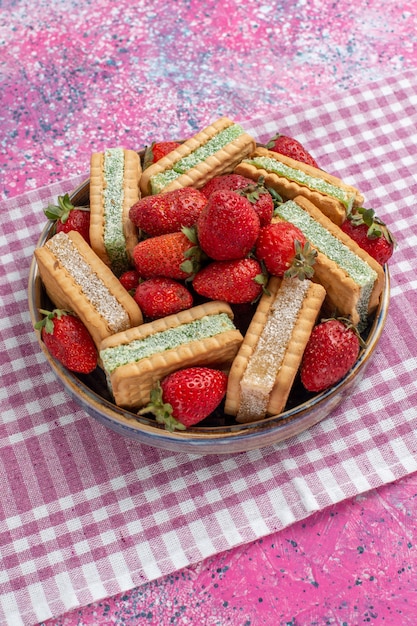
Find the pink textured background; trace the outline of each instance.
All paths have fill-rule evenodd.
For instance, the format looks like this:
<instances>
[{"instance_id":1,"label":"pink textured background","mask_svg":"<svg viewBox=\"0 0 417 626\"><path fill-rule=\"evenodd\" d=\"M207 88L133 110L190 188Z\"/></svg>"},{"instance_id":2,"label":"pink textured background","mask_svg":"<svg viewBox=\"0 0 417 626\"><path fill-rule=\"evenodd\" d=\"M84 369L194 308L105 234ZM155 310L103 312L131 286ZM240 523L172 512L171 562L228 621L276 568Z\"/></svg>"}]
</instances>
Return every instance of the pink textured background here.
<instances>
[{"instance_id":1,"label":"pink textured background","mask_svg":"<svg viewBox=\"0 0 417 626\"><path fill-rule=\"evenodd\" d=\"M328 3L323 0L285 2L189 0L148 2L55 0L4 0L0 16L1 74L0 105L0 162L1 190L5 198L78 174L87 174L90 152L118 142L139 149L154 139L188 136L223 113L241 122L293 103L307 102L417 65L417 3L388 0ZM415 625L417 604L415 529L417 477L413 476L332 507L259 542L241 547L121 595L46 622L49 626L167 624L241 625L276 624L296 626L378 624Z\"/></svg>"}]
</instances>

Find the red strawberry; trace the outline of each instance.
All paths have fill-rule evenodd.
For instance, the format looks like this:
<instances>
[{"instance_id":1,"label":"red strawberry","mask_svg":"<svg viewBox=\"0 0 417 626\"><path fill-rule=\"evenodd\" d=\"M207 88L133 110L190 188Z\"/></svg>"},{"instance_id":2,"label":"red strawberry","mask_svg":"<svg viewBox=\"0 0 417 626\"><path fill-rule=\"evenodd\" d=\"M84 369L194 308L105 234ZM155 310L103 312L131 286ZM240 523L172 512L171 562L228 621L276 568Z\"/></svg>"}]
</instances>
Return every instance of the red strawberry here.
<instances>
[{"instance_id":1,"label":"red strawberry","mask_svg":"<svg viewBox=\"0 0 417 626\"><path fill-rule=\"evenodd\" d=\"M183 232L176 232L146 239L139 242L135 247L133 251L133 258L135 265L137 271L142 278L149 278L157 276L162 276L171 278L181 280L191 277L195 270L195 264L198 264L198 259L199 249L192 240Z\"/></svg>"},{"instance_id":2,"label":"red strawberry","mask_svg":"<svg viewBox=\"0 0 417 626\"><path fill-rule=\"evenodd\" d=\"M244 188L253 183L251 179L238 174L231 173L223 175L216 176L208 181L200 190L207 198L215 191L222 191L226 190L233 191Z\"/></svg>"},{"instance_id":3,"label":"red strawberry","mask_svg":"<svg viewBox=\"0 0 417 626\"><path fill-rule=\"evenodd\" d=\"M198 272L194 278L193 283L193 287L198 294L213 300L221 300L235 304L252 302L258 298L261 293L266 280L265 276L262 273L262 269L260 263L254 259L250 258L241 259L226 261L214 261L210 263Z\"/></svg>"},{"instance_id":4,"label":"red strawberry","mask_svg":"<svg viewBox=\"0 0 417 626\"><path fill-rule=\"evenodd\" d=\"M391 258L396 244L395 238L384 222L377 217L374 210L361 207L353 210L347 214L347 218L341 226L342 230L347 234L362 248L378 262L383 265Z\"/></svg>"},{"instance_id":5,"label":"red strawberry","mask_svg":"<svg viewBox=\"0 0 417 626\"><path fill-rule=\"evenodd\" d=\"M357 331L347 320L337 319L328 319L321 322L313 329L305 350L301 366L301 382L308 391L317 392L322 391L335 384L347 374L358 358L360 347L360 341Z\"/></svg>"},{"instance_id":6,"label":"red strawberry","mask_svg":"<svg viewBox=\"0 0 417 626\"><path fill-rule=\"evenodd\" d=\"M135 290L139 283L140 277L137 271L133 269L127 270L119 277L119 280L125 289L130 292L130 291Z\"/></svg>"},{"instance_id":7,"label":"red strawberry","mask_svg":"<svg viewBox=\"0 0 417 626\"><path fill-rule=\"evenodd\" d=\"M238 190L237 193L247 198L252 204L260 220L260 226L262 227L270 223L273 216L274 208L274 201L272 195L264 185L264 181L263 177L259 177L257 184L252 181L245 187Z\"/></svg>"},{"instance_id":8,"label":"red strawberry","mask_svg":"<svg viewBox=\"0 0 417 626\"><path fill-rule=\"evenodd\" d=\"M200 422L213 412L221 402L226 392L228 376L221 371L205 367L189 367L175 372L165 377L157 387L151 391L151 402L137 413L141 414L154 413L157 423L164 424L168 431L183 430Z\"/></svg>"},{"instance_id":9,"label":"red strawberry","mask_svg":"<svg viewBox=\"0 0 417 626\"><path fill-rule=\"evenodd\" d=\"M197 232L199 244L204 252L214 260L229 260L241 258L247 255L256 242L260 228L260 220L250 201L233 191L217 191L212 193L205 207L197 220Z\"/></svg>"},{"instance_id":10,"label":"red strawberry","mask_svg":"<svg viewBox=\"0 0 417 626\"><path fill-rule=\"evenodd\" d=\"M262 228L256 245L256 249L255 253L258 260L264 263L267 270L270 274L277 276L298 276L300 279L312 276L313 270L311 266L315 261L316 251L311 248L304 235L299 228L287 222L282 221L270 224Z\"/></svg>"},{"instance_id":11,"label":"red strawberry","mask_svg":"<svg viewBox=\"0 0 417 626\"><path fill-rule=\"evenodd\" d=\"M282 154L296 160L317 168L319 167L316 161L300 142L293 138L277 133L268 142L265 147L270 150Z\"/></svg>"},{"instance_id":12,"label":"red strawberry","mask_svg":"<svg viewBox=\"0 0 417 626\"><path fill-rule=\"evenodd\" d=\"M150 319L157 319L180 311L191 307L193 303L193 297L187 288L181 283L170 278L160 277L155 277L140 283L137 287L133 297L139 306L143 314Z\"/></svg>"},{"instance_id":13,"label":"red strawberry","mask_svg":"<svg viewBox=\"0 0 417 626\"><path fill-rule=\"evenodd\" d=\"M130 208L129 215L132 222L139 228L144 231L150 236L156 236L167 233L180 231L184 227L191 227L196 223L197 219L207 202L207 198L198 190L190 187L186 187L169 192L145 197L140 200Z\"/></svg>"},{"instance_id":14,"label":"red strawberry","mask_svg":"<svg viewBox=\"0 0 417 626\"><path fill-rule=\"evenodd\" d=\"M54 308L53 312L42 310L39 311L46 316L40 321L35 324L35 328L41 331L41 335L44 342L51 355L63 364L68 369L75 372L87 374L92 372L97 367L97 350L92 338L87 329L81 320L68 312Z\"/></svg>"},{"instance_id":15,"label":"red strawberry","mask_svg":"<svg viewBox=\"0 0 417 626\"><path fill-rule=\"evenodd\" d=\"M89 231L90 225L90 211L88 207L74 207L69 198L68 193L63 196L58 196L58 205L54 205L50 204L44 211L47 218L56 221L56 232L63 232L67 233L71 231L76 231L80 233L89 245L90 243Z\"/></svg>"},{"instance_id":16,"label":"red strawberry","mask_svg":"<svg viewBox=\"0 0 417 626\"><path fill-rule=\"evenodd\" d=\"M172 151L179 147L180 143L172 141L163 141L161 142L153 142L150 146L146 148L144 156L144 160L143 169L156 162L168 154Z\"/></svg>"}]
</instances>

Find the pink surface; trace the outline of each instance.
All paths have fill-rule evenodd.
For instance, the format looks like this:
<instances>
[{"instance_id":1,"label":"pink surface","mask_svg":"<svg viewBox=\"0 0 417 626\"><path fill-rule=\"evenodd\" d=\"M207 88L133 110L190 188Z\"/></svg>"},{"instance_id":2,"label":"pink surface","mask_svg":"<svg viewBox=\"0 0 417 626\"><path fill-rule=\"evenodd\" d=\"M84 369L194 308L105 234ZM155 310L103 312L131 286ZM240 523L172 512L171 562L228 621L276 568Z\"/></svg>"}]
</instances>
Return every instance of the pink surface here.
<instances>
[{"instance_id":1,"label":"pink surface","mask_svg":"<svg viewBox=\"0 0 417 626\"><path fill-rule=\"evenodd\" d=\"M112 142L130 143L136 147L166 136L186 136L224 113L241 121L263 115L273 109L284 111L287 103L303 102L414 66L416 59L416 21L415 2L398 3L391 0L364 0L332 3L316 0L307 3L292 1L266 3L261 0L189 1L136 2L99 0L92 4L75 0L31 2L4 0L0 17L2 40L2 87L0 99L2 113L0 166L2 171L4 191L9 197L67 176L87 173L90 153Z\"/></svg>"},{"instance_id":2,"label":"pink surface","mask_svg":"<svg viewBox=\"0 0 417 626\"><path fill-rule=\"evenodd\" d=\"M414 625L417 612L415 576L416 556L414 516L417 482L415 474L392 486L385 487L317 513L285 530L250 544L219 555L167 577L140 587L129 594L122 594L72 613L61 619L47 621L48 625L70 626L85 624L109 625L118 624L140 625L145 624L247 625L320 626L327 624L355 626L361 624Z\"/></svg>"},{"instance_id":3,"label":"pink surface","mask_svg":"<svg viewBox=\"0 0 417 626\"><path fill-rule=\"evenodd\" d=\"M111 142L140 147L156 138L186 136L223 113L242 121L286 109L287 104L305 103L416 66L416 3L370 2L328 4L324 2L267 4L254 0L244 2L157 2L153 3L97 2L93 5L74 2L4 2L0 21L2 48L1 131L1 172L4 198L79 174L87 175L90 152ZM415 574L417 563L414 535L417 488L416 474L330 507L261 540L228 551L124 594L49 621L48 625L103 624L289 624L299 626L314 624L415 624L417 597Z\"/></svg>"}]
</instances>

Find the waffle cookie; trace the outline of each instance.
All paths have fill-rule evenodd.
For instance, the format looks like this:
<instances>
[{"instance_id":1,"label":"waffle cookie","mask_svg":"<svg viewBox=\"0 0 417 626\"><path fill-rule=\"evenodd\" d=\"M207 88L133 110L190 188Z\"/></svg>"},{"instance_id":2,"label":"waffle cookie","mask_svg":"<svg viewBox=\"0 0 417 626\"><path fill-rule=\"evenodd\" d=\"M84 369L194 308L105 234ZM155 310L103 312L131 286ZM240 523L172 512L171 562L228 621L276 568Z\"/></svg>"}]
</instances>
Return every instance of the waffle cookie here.
<instances>
[{"instance_id":1,"label":"waffle cookie","mask_svg":"<svg viewBox=\"0 0 417 626\"><path fill-rule=\"evenodd\" d=\"M362 205L364 200L360 192L355 188L346 184L340 179L321 170L259 146L249 158L244 160L235 168L234 172L257 181L260 176L265 178L264 185L273 189L285 199L293 199L298 196L303 196L312 202L332 221L338 225L342 224L346 217L346 212L349 207Z\"/></svg>"},{"instance_id":2,"label":"waffle cookie","mask_svg":"<svg viewBox=\"0 0 417 626\"><path fill-rule=\"evenodd\" d=\"M144 170L141 179L140 186L142 194L146 196L190 186L200 188L210 179L218 175L233 171L234 167L244 158L251 154L256 146L255 140L244 131L242 127L224 116L199 132L161 159Z\"/></svg>"},{"instance_id":3,"label":"waffle cookie","mask_svg":"<svg viewBox=\"0 0 417 626\"><path fill-rule=\"evenodd\" d=\"M91 154L90 171L90 239L92 248L103 261L118 276L131 265L131 253L137 242L137 229L129 218L129 209L140 199L139 184L141 173L141 165L139 155L134 151L121 148L111 148L101 152Z\"/></svg>"},{"instance_id":4,"label":"waffle cookie","mask_svg":"<svg viewBox=\"0 0 417 626\"><path fill-rule=\"evenodd\" d=\"M375 311L379 303L384 283L384 272L382 266L328 218L313 204L303 197L299 196L278 206L275 211L276 215L272 221L282 219L297 226L317 251L313 280L322 284L327 292L325 304L330 314L343 316L351 319L352 323L358 326L361 331L365 328L369 315Z\"/></svg>"},{"instance_id":5,"label":"waffle cookie","mask_svg":"<svg viewBox=\"0 0 417 626\"><path fill-rule=\"evenodd\" d=\"M142 314L137 304L108 267L95 253L78 232L72 231L67 234L63 232L57 233L41 247L34 251L41 278L49 297L56 307L72 311L83 321L98 346L105 337L142 323Z\"/></svg>"},{"instance_id":6,"label":"waffle cookie","mask_svg":"<svg viewBox=\"0 0 417 626\"><path fill-rule=\"evenodd\" d=\"M132 409L141 407L149 403L151 390L157 382L178 369L195 365L229 366L236 354L243 339L239 330L234 326L232 309L224 302L211 301L117 334L104 340L101 344L99 350L101 362L116 404L122 407Z\"/></svg>"},{"instance_id":7,"label":"waffle cookie","mask_svg":"<svg viewBox=\"0 0 417 626\"><path fill-rule=\"evenodd\" d=\"M326 293L323 287L308 280L301 281L297 278L281 278L273 277L268 281L268 290L261 298L237 355L230 370L226 398L225 413L236 416L237 422L246 423L262 419L267 415L275 415L281 413L284 409L304 352L305 347L320 311Z\"/></svg>"}]
</instances>

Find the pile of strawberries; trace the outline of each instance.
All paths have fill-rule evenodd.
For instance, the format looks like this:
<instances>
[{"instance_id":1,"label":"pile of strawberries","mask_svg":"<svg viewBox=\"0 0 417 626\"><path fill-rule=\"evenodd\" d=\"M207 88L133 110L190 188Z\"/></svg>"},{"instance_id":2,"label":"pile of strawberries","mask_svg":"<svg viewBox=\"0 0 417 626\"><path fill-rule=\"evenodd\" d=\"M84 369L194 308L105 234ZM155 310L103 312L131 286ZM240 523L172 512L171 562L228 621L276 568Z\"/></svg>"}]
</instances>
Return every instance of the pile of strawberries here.
<instances>
[{"instance_id":1,"label":"pile of strawberries","mask_svg":"<svg viewBox=\"0 0 417 626\"><path fill-rule=\"evenodd\" d=\"M130 209L130 218L143 235L133 252L133 258L138 276L147 281L137 286L134 297L146 316L153 319L177 312L182 308L184 284L189 291L214 300L223 300L233 304L249 302L258 298L262 290L263 274L260 262L250 254L258 239L261 228L261 217L267 222L271 220L273 212L273 198L267 191L259 193L259 199L253 202L242 192L236 191L237 186L248 185L247 180L238 175L230 174L210 181L210 189L183 188L168 193L145 197ZM159 291L165 288L156 280L161 276L165 278L170 294L169 300L159 296ZM149 299L150 291L144 287L152 282L154 286L154 297ZM258 203L266 217L262 217L258 212ZM177 287L178 296L175 303L174 293ZM214 187L217 181L220 188Z\"/></svg>"},{"instance_id":2,"label":"pile of strawberries","mask_svg":"<svg viewBox=\"0 0 417 626\"><path fill-rule=\"evenodd\" d=\"M124 287L133 295L147 321L157 319L191 307L197 298L225 301L232 305L256 303L266 286L270 275L285 276L301 279L313 276L316 251L312 250L299 228L285 222L271 223L276 202L283 202L273 191L265 187L261 178L258 183L237 174L226 174L212 179L199 190L188 187L167 193L144 197L131 207L129 217L139 230L140 238L133 252L134 266L119 278ZM188 368L168 377L156 389L150 405L140 412L153 412L157 420L170 429L188 427L200 421L219 405L226 392L227 376L209 368ZM307 391L318 392L336 383L351 369L359 354L361 340L348 321L332 319L320 322L314 330L304 356L301 371L301 380ZM64 312L44 312L46 318L37 325L51 353L73 371L89 373L97 366L97 358L91 358L92 344L84 338L85 350L77 343L75 363L64 356L63 338L68 317L68 331L74 335L74 316ZM343 229L383 265L391 257L395 242L389 230L375 215L373 209L359 209L349 214ZM48 218L56 220L56 230L77 230L88 240L89 212L83 207L72 207L68 196L62 196L57 207L50 206L44 211ZM298 141L282 135L275 135L268 144L268 148L317 167L317 163ZM178 145L174 141L154 144L145 152L144 167L160 158Z\"/></svg>"}]
</instances>

